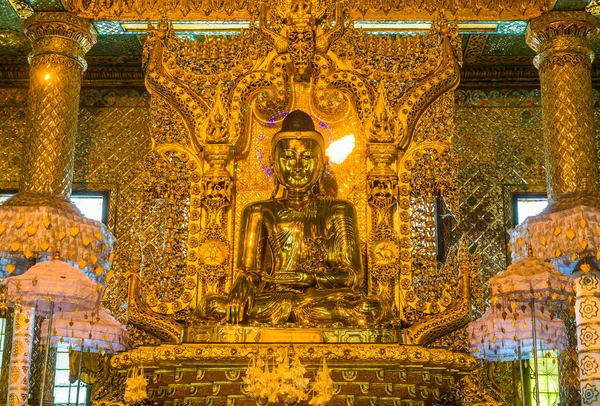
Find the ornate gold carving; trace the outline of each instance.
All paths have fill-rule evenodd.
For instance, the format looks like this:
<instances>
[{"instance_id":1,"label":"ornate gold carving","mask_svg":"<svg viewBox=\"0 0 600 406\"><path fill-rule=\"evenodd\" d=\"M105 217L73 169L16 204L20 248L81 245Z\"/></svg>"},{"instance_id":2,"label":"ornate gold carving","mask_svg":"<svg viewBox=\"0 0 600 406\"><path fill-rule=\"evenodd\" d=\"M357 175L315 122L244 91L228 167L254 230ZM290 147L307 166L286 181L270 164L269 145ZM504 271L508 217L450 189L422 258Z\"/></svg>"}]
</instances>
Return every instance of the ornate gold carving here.
<instances>
[{"instance_id":1,"label":"ornate gold carving","mask_svg":"<svg viewBox=\"0 0 600 406\"><path fill-rule=\"evenodd\" d=\"M68 13L37 13L25 21L25 33L32 43L32 50L29 56L30 68L30 81L28 105L31 122L28 141L26 145L21 189L25 191L50 192L69 196L72 186L75 139L77 124L78 104L82 73L87 66L84 56L95 42L95 31L89 22Z\"/></svg>"},{"instance_id":2,"label":"ornate gold carving","mask_svg":"<svg viewBox=\"0 0 600 406\"><path fill-rule=\"evenodd\" d=\"M461 20L480 20L483 14L490 19L511 19L528 20L552 8L555 2L547 0L533 2L526 0L504 1L500 4L493 2L473 2L466 0L457 0L449 2L442 0L428 0L424 2L413 0L402 2L391 0L376 1L372 0L362 0L350 3L353 19L396 20L426 20L438 10L447 10ZM217 20L237 19L248 20L252 14L253 9L259 7L256 2L228 0L217 2L204 1L196 3L191 0L178 0L161 6L157 3L147 2L140 0L121 0L108 4L99 0L88 1L80 0L67 0L64 4L69 11L88 18L125 20L158 19L165 14L171 19L204 20L208 19ZM273 0L265 3L274 4L280 3ZM318 5L326 3L314 1Z\"/></svg>"},{"instance_id":3,"label":"ornate gold carving","mask_svg":"<svg viewBox=\"0 0 600 406\"><path fill-rule=\"evenodd\" d=\"M27 37L32 43L32 50L29 56L30 63L37 55L46 54L52 54L61 55L76 60L81 66L83 71L87 68L87 64L85 60L85 55L96 42L97 33L95 29L91 24L89 20L78 17L70 13L60 12L40 12L34 14L24 22L24 32Z\"/></svg>"},{"instance_id":4,"label":"ornate gold carving","mask_svg":"<svg viewBox=\"0 0 600 406\"><path fill-rule=\"evenodd\" d=\"M402 257L397 235L398 230L393 204L397 199L396 148L411 149L414 131L424 140L438 142L443 151L449 151L448 138L454 128L444 127L453 98L445 94L456 86L459 79L458 70L461 54L456 24L448 25L437 17L433 22L431 32L424 36L400 37L395 40L369 36L350 28L343 29L349 11L342 2L333 8L304 7L299 3L288 9L269 9L264 7L255 14L258 24L245 33L220 42L183 43L175 36L171 26L164 22L150 31L144 52L144 60L147 65L146 83L157 102L170 104L182 121L186 130L175 135L168 123L161 132L174 136L155 135L157 151L163 142L184 145L193 152L202 149L206 160L220 144L211 143L206 134L234 143L240 160L249 153L252 130L258 121L265 126L280 118L282 112L306 102L325 122L346 113L349 104L355 106L357 118L365 121L370 141L369 154L374 167L369 176L371 207L368 214L379 227L369 237L374 281L393 281L399 285L397 261ZM187 276L198 279L196 301L206 293L223 291L226 272L214 273L216 279L207 284L202 278L206 257L215 264L223 255L229 239L211 237L202 241L193 234L207 232L206 225L200 219L224 219L215 230L231 237L231 230L226 217L212 214L198 193L207 188L193 183L205 176L191 174L190 207L188 226ZM446 306L418 301L413 293L412 305L426 312L443 312ZM171 313L172 301L150 302L155 311ZM435 186L452 202L452 184L441 182ZM433 159L432 165L447 168L443 162L452 160L452 153L442 152L442 157ZM385 283L379 283L372 291L391 294ZM427 122L435 122L440 130L422 130ZM237 203L243 205L246 201L239 185ZM227 190L230 177L225 175L222 190ZM307 91L306 81L312 81L306 97L301 94ZM225 100L228 109L218 108ZM359 223L366 213L359 212ZM372 85L379 82L378 92ZM416 65L412 60L425 60ZM423 111L429 116L422 120ZM402 222L410 225L410 218ZM227 161L220 166L226 169Z\"/></svg>"},{"instance_id":5,"label":"ornate gold carving","mask_svg":"<svg viewBox=\"0 0 600 406\"><path fill-rule=\"evenodd\" d=\"M139 276L135 271L139 266L139 262L133 262L132 267L132 271L128 276L129 289L128 291L127 316L128 322L134 326L159 338L164 342L176 343L181 341L182 327L170 317L158 314L152 311L146 303L140 301L139 280Z\"/></svg>"},{"instance_id":6,"label":"ornate gold carving","mask_svg":"<svg viewBox=\"0 0 600 406\"><path fill-rule=\"evenodd\" d=\"M600 32L600 22L594 17L585 12L580 12L552 12L532 20L526 33L526 41L537 53L534 63L539 70L542 91L545 151L547 174L548 193L551 198L570 192L582 190L582 179L586 179L591 188L595 189L599 183L596 153L590 153L595 150L595 130L592 111L591 66L594 56L589 44Z\"/></svg>"},{"instance_id":7,"label":"ornate gold carving","mask_svg":"<svg viewBox=\"0 0 600 406\"><path fill-rule=\"evenodd\" d=\"M476 284L480 283L478 276L479 268L479 252L472 256L469 252L468 245L465 239L462 240L457 259L459 270L461 276L460 287L460 300L451 307L449 305L450 301L443 298L439 302L448 309L435 316L430 316L418 321L406 329L406 337L408 343L420 345L426 345L450 332L465 326L471 319L472 306L471 299L471 283ZM452 264L452 258L449 258L445 266ZM416 310L423 310L424 306L420 309L417 301Z\"/></svg>"},{"instance_id":8,"label":"ornate gold carving","mask_svg":"<svg viewBox=\"0 0 600 406\"><path fill-rule=\"evenodd\" d=\"M482 55L486 43L488 39L489 35L481 35L472 34L474 35L469 35L467 43L464 54L464 61L465 65L469 65L476 64L479 60Z\"/></svg>"},{"instance_id":9,"label":"ornate gold carving","mask_svg":"<svg viewBox=\"0 0 600 406\"><path fill-rule=\"evenodd\" d=\"M24 19L28 18L29 17L34 14L33 8L31 7L27 1L23 0L9 0L9 4L10 4L17 14L19 18Z\"/></svg>"},{"instance_id":10,"label":"ornate gold carving","mask_svg":"<svg viewBox=\"0 0 600 406\"><path fill-rule=\"evenodd\" d=\"M476 364L474 357L463 353L457 353L441 349L432 349L415 346L403 346L384 344L349 344L345 345L329 344L294 344L294 350L302 360L320 362L325 355L329 362L350 360L376 362L380 360L397 363L402 362L406 365L411 363L430 366L437 365L466 372L472 369ZM111 363L113 367L122 370L138 365L150 366L155 365L160 361L170 364L189 361L199 362L230 361L241 361L246 363L257 350L257 344L242 344L234 346L226 344L185 344L183 345L164 345L149 347L141 347L113 356ZM268 353L270 348L274 354L288 348L289 344L266 344L260 348Z\"/></svg>"},{"instance_id":11,"label":"ornate gold carving","mask_svg":"<svg viewBox=\"0 0 600 406\"><path fill-rule=\"evenodd\" d=\"M402 343L404 339L401 333L394 329L340 328L318 328L320 329L282 327L278 328L266 327L226 326L219 325L215 326L205 326L194 325L185 327L183 342L196 343L204 342L208 343L212 342L247 343L282 343L301 342L305 343L312 342L337 343Z\"/></svg>"},{"instance_id":12,"label":"ornate gold carving","mask_svg":"<svg viewBox=\"0 0 600 406\"><path fill-rule=\"evenodd\" d=\"M387 100L386 91L381 81L378 90L378 97L373 111L366 121L365 125L369 142L367 152L373 166L367 176L367 184L368 202L371 209L371 224L369 238L370 248L368 252L369 264L369 274L373 286L371 291L387 299L392 297L390 282L399 270L399 240L394 221L394 206L398 200L398 176L391 166L396 161L399 126L396 121L396 117L390 109Z\"/></svg>"}]
</instances>

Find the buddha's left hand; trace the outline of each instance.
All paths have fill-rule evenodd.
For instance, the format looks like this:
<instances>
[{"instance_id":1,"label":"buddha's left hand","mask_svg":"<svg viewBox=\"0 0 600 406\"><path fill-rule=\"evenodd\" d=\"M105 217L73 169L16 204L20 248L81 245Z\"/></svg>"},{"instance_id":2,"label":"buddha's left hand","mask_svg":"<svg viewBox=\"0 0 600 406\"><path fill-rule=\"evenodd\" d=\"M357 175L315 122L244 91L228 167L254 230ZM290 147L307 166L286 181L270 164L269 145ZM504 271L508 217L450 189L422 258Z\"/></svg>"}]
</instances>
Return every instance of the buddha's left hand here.
<instances>
[{"instance_id":1,"label":"buddha's left hand","mask_svg":"<svg viewBox=\"0 0 600 406\"><path fill-rule=\"evenodd\" d=\"M314 286L316 281L314 275L308 272L302 271L290 271L288 272L278 272L272 275L263 275L261 279L265 282L281 285L289 285L297 287L309 287Z\"/></svg>"}]
</instances>

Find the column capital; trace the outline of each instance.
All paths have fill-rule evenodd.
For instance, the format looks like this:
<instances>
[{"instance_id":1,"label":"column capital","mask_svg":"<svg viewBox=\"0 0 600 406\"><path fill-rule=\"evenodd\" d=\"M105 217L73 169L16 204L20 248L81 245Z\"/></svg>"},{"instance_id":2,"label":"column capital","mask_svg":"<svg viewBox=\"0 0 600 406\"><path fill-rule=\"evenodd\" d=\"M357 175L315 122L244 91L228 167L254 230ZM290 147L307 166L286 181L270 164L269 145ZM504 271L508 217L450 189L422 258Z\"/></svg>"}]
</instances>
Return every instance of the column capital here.
<instances>
[{"instance_id":1,"label":"column capital","mask_svg":"<svg viewBox=\"0 0 600 406\"><path fill-rule=\"evenodd\" d=\"M24 25L24 33L30 41L32 45L32 50L29 55L29 60L30 64L39 55L48 55L48 54L65 56L74 60L80 65L84 71L87 67L87 63L85 60L85 55L96 42L97 37L97 33L90 20L82 18L67 12L38 12L25 20Z\"/></svg>"},{"instance_id":2,"label":"column capital","mask_svg":"<svg viewBox=\"0 0 600 406\"><path fill-rule=\"evenodd\" d=\"M582 9L581 11L553 11L531 20L525 34L527 43L537 54L534 60L534 64L538 69L542 69L549 58L557 54L561 54L563 59L567 58L572 63L582 62L591 64L594 59L594 53L590 47L591 42L600 34L600 20Z\"/></svg>"}]
</instances>

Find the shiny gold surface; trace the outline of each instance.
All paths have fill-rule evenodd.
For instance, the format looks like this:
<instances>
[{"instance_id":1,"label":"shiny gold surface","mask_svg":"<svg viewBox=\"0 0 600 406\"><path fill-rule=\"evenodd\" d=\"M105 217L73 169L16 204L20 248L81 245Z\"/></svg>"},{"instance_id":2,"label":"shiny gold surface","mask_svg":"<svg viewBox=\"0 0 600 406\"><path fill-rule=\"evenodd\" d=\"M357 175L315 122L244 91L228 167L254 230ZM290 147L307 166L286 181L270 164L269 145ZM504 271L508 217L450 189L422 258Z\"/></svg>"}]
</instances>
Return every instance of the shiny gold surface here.
<instances>
[{"instance_id":1,"label":"shiny gold surface","mask_svg":"<svg viewBox=\"0 0 600 406\"><path fill-rule=\"evenodd\" d=\"M328 343L344 343L348 344L357 343L402 343L404 339L402 332L394 329L337 328L304 328L282 327L278 328L264 327L246 327L238 326L219 325L215 326L188 326L184 331L183 342L200 343L200 342L243 343L317 343L321 342Z\"/></svg>"},{"instance_id":2,"label":"shiny gold surface","mask_svg":"<svg viewBox=\"0 0 600 406\"><path fill-rule=\"evenodd\" d=\"M456 107L453 118L457 126L453 144L459 157L459 178L461 214L462 221L454 232L468 234L481 248L481 276L484 281L506 266L504 223L511 221L510 193L528 190L543 191L544 175L541 109L539 91L516 89L475 89L456 91ZM120 273L128 267L130 254L126 246L139 247L140 237L147 249L160 240L160 207L144 204L140 187L144 174L144 156L149 153L150 147L151 120L149 96L134 88L119 89L83 88L81 96L80 127L75 178L76 182L86 182L91 187L118 185L111 193L109 226L113 228L114 218L118 216L119 243L114 266L115 274L108 287L111 306L121 315L123 299L126 295L126 284ZM24 122L23 100L27 89L13 88L0 90L1 138L7 141L1 145L4 160L0 161L3 173L9 180L12 174L17 175L21 149L13 146L20 141L18 136ZM518 372L503 366L494 373L509 404L519 397L512 388L511 383ZM435 345L444 345L464 351L465 337L460 330L435 341ZM151 338L132 328L132 343L150 342ZM151 274L145 272L143 283L149 284ZM354 382L363 382L360 374ZM475 284L472 289L481 289L481 285ZM124 231L133 228L134 234ZM270 195L268 187L264 198ZM340 376L338 382L347 382Z\"/></svg>"},{"instance_id":3,"label":"shiny gold surface","mask_svg":"<svg viewBox=\"0 0 600 406\"><path fill-rule=\"evenodd\" d=\"M274 181L261 170L268 147L257 150L257 140L268 146L279 122L269 128L269 119L279 111L306 106L329 126L340 116L355 130L354 161L333 168L338 182L338 197L351 201L355 208L363 262L367 262L365 292L391 297L402 324L415 332L423 323L442 324L444 329L427 328L434 343L460 348L465 342L460 330L448 335L443 334L459 326L471 295L482 301L481 282L471 278L471 292L466 281L477 272L477 256L470 257L459 273L459 253L449 260L456 266L439 270L430 238L437 230L431 224L434 211L432 196L443 189L450 207L461 220L455 231L465 232L482 247L483 277L494 273L505 262L503 227L511 213L502 194L520 190L514 183L538 183L543 166L538 157L539 107L525 93L476 96L461 105L465 91L459 91L458 132L454 135L452 91L418 105L419 118L398 115L398 88L381 91L378 84L386 80L420 80L433 72L439 76L453 71L423 66L412 71L409 79L400 69L388 78L385 63L373 63L384 51L345 56L340 50L356 39L356 50L381 47L386 43L376 38L361 39L353 34L329 48L340 60L323 68L339 67L338 83L332 77L326 86L339 85L344 66L369 85L365 101L358 90L322 94L316 87L285 81L289 71L282 69L251 81L249 76L261 70L245 70L249 85L235 84L243 97L256 91L251 113L229 115L233 91L218 85L218 80L236 77L218 69L222 52L229 56L240 51L214 44L197 45L207 56L201 75L191 78L189 87L202 90L200 99L189 93L192 103L173 100L188 90L176 80L153 89L152 111L154 150L147 166L139 164L152 145L145 133L122 149L119 144L128 138L118 134L113 141L106 127L84 134L77 143L98 152L76 169L79 179L101 181L106 173L121 187L118 204L122 251L115 265L117 276L109 288L109 301L117 309L125 296L123 275L129 255L143 245L144 261L136 291L129 297L151 308L138 307L137 318L147 321L142 333L136 328L132 343L178 342L179 327L205 295L228 291L234 278L233 258L238 257L235 241L245 204L269 197ZM165 399L196 388L187 378L177 382L178 374L190 374L171 368L173 382L157 384L157 392ZM142 130L124 126L129 135L146 131L150 118L130 107L109 109L112 117L136 113ZM212 388L201 401L225 401L227 385ZM485 384L472 377L462 390L473 402L480 394L473 388ZM271 98L257 82L267 81L284 96ZM148 72L152 73L173 68L172 54ZM365 378L355 389L369 399L372 382ZM234 337L232 326L217 326L216 337ZM339 140L349 133L323 131L327 142ZM96 114L85 108L79 117L94 123ZM260 41L253 38L238 48L255 45L260 55ZM232 69L245 69L248 60L241 57ZM473 43L473 55L464 57L474 61L482 47ZM390 137L394 126L411 135ZM401 263L407 245L416 255ZM3 111L3 116L19 115L17 107ZM244 394L232 395L229 401L243 403ZM360 81L347 82L339 87L359 86ZM361 370L347 370L348 380L355 371L360 379ZM399 207L404 198L409 202L409 210ZM235 148L227 147L233 137L238 141ZM117 176L114 166L128 169ZM436 283L443 274L447 287ZM410 262L410 272L399 266ZM171 335L160 336L165 330L173 330ZM281 87L275 83L278 77L285 83ZM218 63L206 63L217 55ZM450 316L445 311L461 308ZM412 237L402 246L405 234ZM157 83L169 75L156 76ZM445 85L454 86L456 76ZM192 102L199 103L200 109L194 110ZM10 162L2 163L12 173ZM452 181L457 170L461 179ZM370 69L358 68L361 61ZM406 142L398 155L397 146Z\"/></svg>"},{"instance_id":4,"label":"shiny gold surface","mask_svg":"<svg viewBox=\"0 0 600 406\"><path fill-rule=\"evenodd\" d=\"M26 20L24 30L32 45L32 50L29 56L30 68L30 80L28 104L30 123L24 156L24 163L21 184L21 191L47 192L69 196L71 192L74 160L75 134L77 127L78 104L82 73L87 67L84 56L95 42L95 31L88 20L81 19L67 13L37 13Z\"/></svg>"},{"instance_id":5,"label":"shiny gold surface","mask_svg":"<svg viewBox=\"0 0 600 406\"><path fill-rule=\"evenodd\" d=\"M236 260L237 278L227 296L207 295L196 311L197 319L223 320L234 324L251 322L268 323L274 325L292 322L305 326L321 326L339 323L345 326L375 326L387 321L389 311L378 298L365 296L360 293L363 272L357 231L355 210L349 202L339 199L325 199L319 190L326 163L323 136L315 131L312 119L304 111L296 110L283 119L283 129L275 134L272 140L270 161L275 181L275 187L271 199L252 203L245 207L241 218L238 256Z\"/></svg>"},{"instance_id":6,"label":"shiny gold surface","mask_svg":"<svg viewBox=\"0 0 600 406\"><path fill-rule=\"evenodd\" d=\"M327 344L294 344L294 350L308 370L307 376L313 374L320 365L322 357L326 354L332 377L335 382L335 393L330 405L343 405L347 403L385 401L416 405L430 404L441 399L458 380L467 375L477 362L470 356L441 349L378 344L355 344L351 345ZM130 366L143 364L149 381L149 393L157 402L169 402L186 401L191 405L203 404L207 401L243 405L254 404L254 400L248 398L242 379L250 358L258 352L272 362L276 354L288 350L288 345L252 344L187 344L183 345L145 347L113 357L112 366L122 376ZM110 404L117 397L106 397L103 404ZM226 367L218 364L225 363Z\"/></svg>"},{"instance_id":7,"label":"shiny gold surface","mask_svg":"<svg viewBox=\"0 0 600 406\"><path fill-rule=\"evenodd\" d=\"M405 362L432 366L436 365L458 370L466 371L474 367L476 363L475 358L467 354L452 352L448 350L415 346L403 346L384 344L324 345L301 344L294 345L295 352L304 360L319 362L325 354L331 362L358 361L364 361L375 364L384 361L390 363ZM113 367L122 370L137 365L143 364L148 367L160 360L169 363L192 361L200 362L221 361L241 361L246 364L250 357L258 348L255 344L232 345L215 343L207 344L162 345L161 346L143 347L113 356L111 363ZM270 347L275 351L286 348L289 344L267 344L266 350Z\"/></svg>"},{"instance_id":8,"label":"shiny gold surface","mask_svg":"<svg viewBox=\"0 0 600 406\"><path fill-rule=\"evenodd\" d=\"M535 17L552 8L555 0L545 0L533 2L526 0L495 2L474 2L463 0L449 2L441 0L428 0L423 2L416 0L400 2L392 0L361 0L348 3L354 19L396 20L428 20L433 12L440 10L447 10L462 20L482 20L514 19L523 20ZM63 3L68 10L81 16L89 18L124 20L159 19L166 14L171 19L206 20L248 20L254 8L259 7L256 2L229 0L216 2L203 1L197 4L190 0L180 0L168 3L162 12L158 3L145 2L141 0L121 0L108 4L99 0L88 2L81 0L68 0ZM267 4L278 4L274 0ZM319 5L325 2L315 1Z\"/></svg>"},{"instance_id":9,"label":"shiny gold surface","mask_svg":"<svg viewBox=\"0 0 600 406\"><path fill-rule=\"evenodd\" d=\"M396 38L395 54L383 54L390 39L367 36L349 28L342 31L331 28L348 14L342 9L316 11L325 16L316 32L331 30L318 38L315 48L298 40L296 33L310 28L312 16L305 11L287 19L284 9L271 11L273 18L268 22L259 14L260 26L222 43L185 43L180 47L171 27L166 22L150 32L144 53L148 66L146 82L162 112L155 150L171 168L183 150L194 159L197 174L186 172L183 164L179 164L177 179L191 179L191 187L171 185L181 198L192 203L182 214L189 213L186 268L177 265L187 280L169 294L170 300L157 300L150 294L149 303L155 311L168 314L194 307L204 294L213 292L222 294L233 280L232 259L239 254L230 248L238 233L232 231L240 228L241 208L253 201L268 198L271 188L266 159L274 119L277 123L283 111L304 108L331 127L354 133L357 160L334 166L334 177L323 180L328 193L349 199L357 208L357 227L375 258L368 273L368 291L394 297L394 307L418 307L416 315L442 312L453 303L448 298L458 291L422 296L408 294L412 289L410 278L401 283L394 261L410 262L410 241L400 245L394 233L407 233L414 221L425 221L431 213L431 205L416 219L411 219L405 200L401 201L402 214L393 206L368 205L364 187L367 168L373 162L378 169L371 175L372 199L389 194L380 187L394 185L395 171L406 172L400 179L405 186L423 175L421 162L413 172L410 162L397 168L395 153L385 152L385 143L411 149L411 159L422 160L440 180L427 187L412 188L412 199L425 199L421 194L441 190L450 205L455 208L454 159L448 143L453 128L448 114L453 98L446 93L458 83L459 48L456 25L435 20L428 35ZM214 214L202 202L205 198L194 184L210 166L193 156L206 144L207 158L213 148L206 130L216 117L221 117L212 128L235 145L236 158L232 166L225 155L218 162L233 175L236 194L231 201L227 177L220 188L225 191L222 202L233 202L233 222L220 207ZM365 78L375 81L390 80L385 92L378 92ZM184 241L171 239L168 252L186 249ZM207 232L210 227L214 236L203 244L194 234ZM180 230L186 226L180 216L174 216L173 225ZM222 87L218 81L237 77L232 87ZM365 124L371 133L372 146L366 147ZM230 279L223 280L224 272L216 266L229 267ZM257 59L265 58L266 70L258 70ZM418 58L425 58L425 65L407 63ZM318 71L305 69L308 62L317 64ZM352 124L344 129L342 116L350 118ZM435 245L428 236L427 253ZM225 115L219 108L225 99L230 102L224 106ZM449 283L458 283L460 278L457 273ZM172 129L184 127L185 131L176 134ZM162 152L173 149L172 158ZM387 210L388 214L382 217L378 210ZM180 64L191 56L191 63ZM414 263L415 273L422 266ZM395 288L387 288L392 279ZM232 70L222 70L223 63ZM405 266L405 276L412 271ZM209 223L216 218L222 223ZM347 74L348 67L356 74ZM274 46L276 53L267 52Z\"/></svg>"},{"instance_id":10,"label":"shiny gold surface","mask_svg":"<svg viewBox=\"0 0 600 406\"><path fill-rule=\"evenodd\" d=\"M537 53L534 63L539 70L541 83L544 126L544 136L548 191L550 198L556 197L562 194L582 190L584 178L592 190L599 186L597 158L594 152L596 144L592 110L591 64L594 58L594 54L590 47L591 42L600 32L600 21L586 12L552 12L531 21L526 34L528 43Z\"/></svg>"}]
</instances>

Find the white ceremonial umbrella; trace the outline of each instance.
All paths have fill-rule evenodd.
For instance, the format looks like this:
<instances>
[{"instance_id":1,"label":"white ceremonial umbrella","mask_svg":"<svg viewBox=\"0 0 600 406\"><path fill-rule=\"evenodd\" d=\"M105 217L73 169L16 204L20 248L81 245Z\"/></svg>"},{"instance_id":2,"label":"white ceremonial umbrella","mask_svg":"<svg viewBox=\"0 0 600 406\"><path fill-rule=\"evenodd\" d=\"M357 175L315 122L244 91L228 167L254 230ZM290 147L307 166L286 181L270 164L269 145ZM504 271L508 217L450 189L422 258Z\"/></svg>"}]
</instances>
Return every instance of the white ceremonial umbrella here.
<instances>
[{"instance_id":1,"label":"white ceremonial umbrella","mask_svg":"<svg viewBox=\"0 0 600 406\"><path fill-rule=\"evenodd\" d=\"M89 276L99 280L103 284L111 277L110 268L113 257L112 250L115 239L103 223L84 217L79 210L67 197L43 192L21 191L0 205L0 277L22 274L28 269L30 259L36 258L39 263L51 260L55 252L59 252L63 261L81 269Z\"/></svg>"},{"instance_id":2,"label":"white ceremonial umbrella","mask_svg":"<svg viewBox=\"0 0 600 406\"><path fill-rule=\"evenodd\" d=\"M537 354L539 350L561 350L566 348L566 336L564 322L554 317L556 313L570 305L574 300L573 281L570 277L558 272L552 264L534 257L531 247L528 247L528 256L513 263L507 269L490 279L489 286L492 306L481 318L469 324L468 329L470 340L471 351L476 357L491 360L514 360L533 356L535 368L536 398L539 405L538 369Z\"/></svg>"},{"instance_id":3,"label":"white ceremonial umbrella","mask_svg":"<svg viewBox=\"0 0 600 406\"><path fill-rule=\"evenodd\" d=\"M81 369L84 350L95 352L102 350L108 352L125 351L125 344L127 339L128 333L125 327L115 319L107 309L103 308L99 308L97 312L66 312L59 314L61 315L53 320L45 320L42 325L41 339L51 340L56 344L60 344L79 345L81 354L79 360L78 376L81 380ZM76 399L79 399L80 384L77 387ZM51 322L52 328L49 327Z\"/></svg>"},{"instance_id":4,"label":"white ceremonial umbrella","mask_svg":"<svg viewBox=\"0 0 600 406\"><path fill-rule=\"evenodd\" d=\"M65 312L54 318L52 322L52 326L50 338L53 344L67 344L81 346L83 350L88 350L92 352L97 352L101 350L109 352L124 351L128 333L126 328L113 317L108 310L104 308L100 308L97 312ZM42 331L41 335L42 339L48 339L49 323L46 319L42 325Z\"/></svg>"},{"instance_id":5,"label":"white ceremonial umbrella","mask_svg":"<svg viewBox=\"0 0 600 406\"><path fill-rule=\"evenodd\" d=\"M9 303L16 307L34 308L39 312L48 314L48 330L51 331L53 314L56 309L60 311L68 311L91 310L99 306L103 291L103 286L84 274L81 270L56 258L51 261L41 262L33 266L21 275L9 277L6 282ZM50 343L48 336L47 339L41 393L44 391ZM43 395L40 399L40 406L43 401ZM15 387L16 392L23 389ZM21 344L28 346L29 342ZM9 386L9 393L13 390Z\"/></svg>"},{"instance_id":6,"label":"white ceremonial umbrella","mask_svg":"<svg viewBox=\"0 0 600 406\"><path fill-rule=\"evenodd\" d=\"M57 310L62 311L91 310L99 306L103 291L103 286L86 275L79 269L65 262L56 259L51 261L41 262L33 266L24 273L20 275L7 278L6 283L9 301L15 305L36 308L37 312L47 313Z\"/></svg>"},{"instance_id":7,"label":"white ceremonial umbrella","mask_svg":"<svg viewBox=\"0 0 600 406\"><path fill-rule=\"evenodd\" d=\"M510 316L503 318L500 312L491 308L479 319L468 324L468 330L471 352L478 358L493 361L509 361L531 358L535 351L561 351L567 348L567 340L564 323L561 319L553 317L549 311L542 312L536 309L536 319L535 332L532 321L534 317L529 305L525 305L525 311L521 311L517 317Z\"/></svg>"},{"instance_id":8,"label":"white ceremonial umbrella","mask_svg":"<svg viewBox=\"0 0 600 406\"><path fill-rule=\"evenodd\" d=\"M513 263L505 270L490 279L489 284L490 295L494 304L498 302L504 303L523 302L528 302L533 298L541 302L546 301L550 303L560 303L572 301L574 295L572 278L559 272L552 264L533 256L531 248L528 256Z\"/></svg>"}]
</instances>

